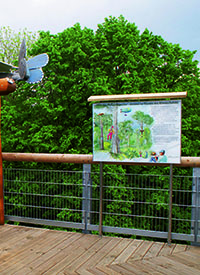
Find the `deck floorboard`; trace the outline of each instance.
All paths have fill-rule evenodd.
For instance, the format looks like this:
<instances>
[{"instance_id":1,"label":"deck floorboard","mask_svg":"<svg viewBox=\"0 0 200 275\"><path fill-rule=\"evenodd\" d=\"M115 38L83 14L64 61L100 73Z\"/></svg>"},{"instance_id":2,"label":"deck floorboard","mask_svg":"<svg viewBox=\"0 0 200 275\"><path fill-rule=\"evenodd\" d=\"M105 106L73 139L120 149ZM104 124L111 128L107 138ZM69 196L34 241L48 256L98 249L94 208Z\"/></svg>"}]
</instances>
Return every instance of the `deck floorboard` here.
<instances>
[{"instance_id":1,"label":"deck floorboard","mask_svg":"<svg viewBox=\"0 0 200 275\"><path fill-rule=\"evenodd\" d=\"M183 245L173 244L169 246L165 243L160 242L146 241L123 238L117 238L77 233L21 226L7 225L0 226L0 275L23 275L30 274L35 275L44 274L48 275L53 274L66 274L95 275L140 274L172 274L191 274L200 275L200 247L195 247L187 245Z\"/></svg>"}]
</instances>

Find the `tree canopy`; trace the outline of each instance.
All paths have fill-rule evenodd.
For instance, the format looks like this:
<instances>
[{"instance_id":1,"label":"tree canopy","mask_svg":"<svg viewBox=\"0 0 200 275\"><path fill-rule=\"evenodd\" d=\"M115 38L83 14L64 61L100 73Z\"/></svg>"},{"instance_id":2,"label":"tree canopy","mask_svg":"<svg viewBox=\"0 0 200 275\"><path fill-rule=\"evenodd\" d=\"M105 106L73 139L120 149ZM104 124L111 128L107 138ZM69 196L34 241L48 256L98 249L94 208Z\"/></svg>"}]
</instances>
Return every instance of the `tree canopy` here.
<instances>
[{"instance_id":1,"label":"tree canopy","mask_svg":"<svg viewBox=\"0 0 200 275\"><path fill-rule=\"evenodd\" d=\"M33 32L27 30L26 28L18 32L16 32L9 27L0 27L0 61L1 61L16 65L13 63L17 62L18 59L19 49L22 41L25 37L27 48L30 48L32 44L36 41L39 36L38 32L33 33Z\"/></svg>"},{"instance_id":2,"label":"tree canopy","mask_svg":"<svg viewBox=\"0 0 200 275\"><path fill-rule=\"evenodd\" d=\"M49 32L40 32L40 36L30 48L30 56L46 52L49 56L49 63L44 69L45 76L41 84L34 84L20 83L17 90L3 99L2 110L2 143L4 152L61 153L92 153L92 105L86 101L90 95L169 92L178 91L188 91L187 99L183 99L182 114L182 155L195 156L200 155L200 112L198 107L200 103L199 91L200 85L198 62L193 60L194 52L182 49L179 45L169 43L160 36L154 34L147 29L141 34L136 25L127 21L124 16L118 18L112 17L106 18L104 22L98 25L96 32L88 28L81 28L80 24L76 24L60 33L53 35ZM3 52L3 60L8 60L5 52ZM1 44L0 49L4 48L4 44Z\"/></svg>"}]
</instances>

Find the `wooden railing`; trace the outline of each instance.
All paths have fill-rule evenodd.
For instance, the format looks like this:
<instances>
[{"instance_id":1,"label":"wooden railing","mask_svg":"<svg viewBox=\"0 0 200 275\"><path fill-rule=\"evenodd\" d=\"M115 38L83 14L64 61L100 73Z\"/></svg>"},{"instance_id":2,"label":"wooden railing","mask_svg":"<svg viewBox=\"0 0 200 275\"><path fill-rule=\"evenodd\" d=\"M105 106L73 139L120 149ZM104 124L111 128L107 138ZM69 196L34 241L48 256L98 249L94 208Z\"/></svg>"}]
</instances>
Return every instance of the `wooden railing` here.
<instances>
[{"instance_id":1,"label":"wooden railing","mask_svg":"<svg viewBox=\"0 0 200 275\"><path fill-rule=\"evenodd\" d=\"M72 163L93 164L97 164L100 162L93 161L93 155L91 154L59 154L37 153L10 153L4 152L6 153L2 153L3 162L4 161L17 161L22 162L20 161L31 162L40 162L59 163ZM179 164L174 164L174 166L179 167L200 167L200 157L181 157L181 163ZM146 163L122 162L106 162L110 164L121 165L140 165L159 166L169 166L169 164L163 163Z\"/></svg>"},{"instance_id":2,"label":"wooden railing","mask_svg":"<svg viewBox=\"0 0 200 275\"><path fill-rule=\"evenodd\" d=\"M93 161L93 155L91 154L59 154L37 153L2 153L2 160L5 161L16 162L14 161L21 162L36 162L59 163L70 163L95 164L99 164L99 162L97 162ZM192 168L200 167L200 157L181 157L181 163L179 164L174 164L174 166L179 167L194 167ZM0 224L4 224L4 208L3 185L3 177L0 172L0 177L2 178L0 186ZM108 162L109 164L118 165L135 165L162 166L169 166L169 164L159 163L136 163L118 162L120 163L114 162Z\"/></svg>"}]
</instances>

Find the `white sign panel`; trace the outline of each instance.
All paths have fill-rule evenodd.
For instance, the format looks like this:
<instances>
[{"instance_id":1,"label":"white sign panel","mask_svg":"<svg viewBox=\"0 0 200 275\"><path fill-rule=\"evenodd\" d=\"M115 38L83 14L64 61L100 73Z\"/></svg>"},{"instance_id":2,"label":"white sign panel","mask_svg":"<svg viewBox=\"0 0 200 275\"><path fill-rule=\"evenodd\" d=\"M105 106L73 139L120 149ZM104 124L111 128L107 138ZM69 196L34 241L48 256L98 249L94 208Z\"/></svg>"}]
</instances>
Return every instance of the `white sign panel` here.
<instances>
[{"instance_id":1,"label":"white sign panel","mask_svg":"<svg viewBox=\"0 0 200 275\"><path fill-rule=\"evenodd\" d=\"M180 163L181 149L181 103L180 99L175 101L164 101L120 103L99 103L93 105L93 157L94 161L131 162L137 162L168 163Z\"/></svg>"}]
</instances>

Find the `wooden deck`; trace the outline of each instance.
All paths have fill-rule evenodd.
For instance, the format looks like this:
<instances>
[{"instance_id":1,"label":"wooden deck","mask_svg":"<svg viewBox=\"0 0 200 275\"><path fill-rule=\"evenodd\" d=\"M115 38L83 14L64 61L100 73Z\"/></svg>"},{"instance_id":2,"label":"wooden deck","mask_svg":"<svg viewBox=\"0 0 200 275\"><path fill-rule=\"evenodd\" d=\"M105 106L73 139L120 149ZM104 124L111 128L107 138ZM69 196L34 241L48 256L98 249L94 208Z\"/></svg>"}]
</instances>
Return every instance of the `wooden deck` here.
<instances>
[{"instance_id":1,"label":"wooden deck","mask_svg":"<svg viewBox=\"0 0 200 275\"><path fill-rule=\"evenodd\" d=\"M35 274L106 274L110 275L121 274L175 274L196 275L200 274L200 247L195 247L183 245L178 245L172 244L170 248L166 243L137 240L123 238L101 237L94 235L88 235L68 232L9 225L0 226L0 274L16 275Z\"/></svg>"}]
</instances>

